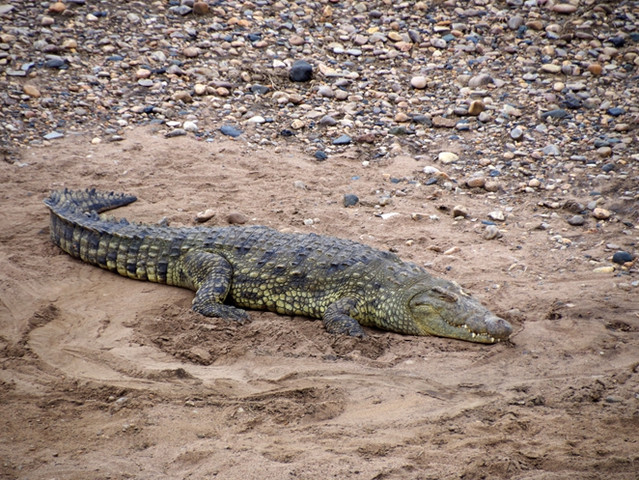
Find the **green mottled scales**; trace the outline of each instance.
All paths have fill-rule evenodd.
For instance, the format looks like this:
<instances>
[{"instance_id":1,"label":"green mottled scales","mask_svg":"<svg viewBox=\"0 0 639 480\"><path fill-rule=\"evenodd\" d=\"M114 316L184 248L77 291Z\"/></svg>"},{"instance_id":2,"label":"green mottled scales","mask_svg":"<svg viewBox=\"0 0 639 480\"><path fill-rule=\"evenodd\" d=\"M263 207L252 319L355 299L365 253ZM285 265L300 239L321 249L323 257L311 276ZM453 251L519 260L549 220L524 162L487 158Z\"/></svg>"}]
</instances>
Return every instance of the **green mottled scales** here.
<instances>
[{"instance_id":1,"label":"green mottled scales","mask_svg":"<svg viewBox=\"0 0 639 480\"><path fill-rule=\"evenodd\" d=\"M242 320L248 318L244 309L268 310L283 314L308 316L322 319L329 332L363 336L362 325L408 334L432 334L485 343L490 343L507 338L511 330L507 322L493 315L454 283L434 277L417 265L401 261L396 255L347 240L313 234L285 234L263 226L237 227L201 227L177 228L137 224L107 219L97 213L128 204L136 200L133 196L88 190L80 191L54 191L45 202L51 210L51 236L54 243L73 257L132 278L194 289L193 310L207 316Z\"/></svg>"}]
</instances>

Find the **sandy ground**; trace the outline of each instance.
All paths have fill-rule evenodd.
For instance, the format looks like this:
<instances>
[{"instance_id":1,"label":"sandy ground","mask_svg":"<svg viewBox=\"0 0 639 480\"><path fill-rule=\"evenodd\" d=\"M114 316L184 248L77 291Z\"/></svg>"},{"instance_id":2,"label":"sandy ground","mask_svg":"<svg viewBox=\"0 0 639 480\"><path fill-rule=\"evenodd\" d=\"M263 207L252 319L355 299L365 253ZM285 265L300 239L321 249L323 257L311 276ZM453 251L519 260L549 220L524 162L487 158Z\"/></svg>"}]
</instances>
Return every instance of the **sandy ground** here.
<instances>
[{"instance_id":1,"label":"sandy ground","mask_svg":"<svg viewBox=\"0 0 639 480\"><path fill-rule=\"evenodd\" d=\"M633 282L638 274L592 273L595 267L609 264L609 242L631 251L638 231L617 220L596 228L568 226L565 210L554 215L539 202L572 198L587 203L589 194L577 185L567 194L455 191L419 184L426 161L402 155L363 167L368 154L355 148L321 163L292 146L259 150L240 139L204 143L185 137L166 139L149 127L129 132L123 142L93 145L86 136L69 136L43 147L21 150L18 163L0 162L0 364L0 477L32 479L218 478L493 479L637 479L639 470L639 303ZM511 343L486 346L448 339L405 336L370 329L367 340L330 336L318 321L253 312L251 323L240 326L190 313L191 291L130 280L81 263L58 251L48 240L48 212L42 202L50 190L61 187L92 187L134 193L140 201L113 213L135 221L156 222L165 217L172 225L193 225L195 213L212 207L218 213L208 224L225 225L228 213L242 212L251 222L285 230L337 235L398 252L402 258L428 265L436 274L457 280L516 327ZM484 240L481 222L489 211L510 207L500 240ZM344 193L357 193L362 204L348 209L341 205ZM449 211L458 204L470 211L470 218L456 221ZM634 206L617 205L617 219L631 218ZM374 204L387 193L393 203L378 209ZM399 214L382 220L378 212ZM544 220L550 229L535 229Z\"/></svg>"}]
</instances>

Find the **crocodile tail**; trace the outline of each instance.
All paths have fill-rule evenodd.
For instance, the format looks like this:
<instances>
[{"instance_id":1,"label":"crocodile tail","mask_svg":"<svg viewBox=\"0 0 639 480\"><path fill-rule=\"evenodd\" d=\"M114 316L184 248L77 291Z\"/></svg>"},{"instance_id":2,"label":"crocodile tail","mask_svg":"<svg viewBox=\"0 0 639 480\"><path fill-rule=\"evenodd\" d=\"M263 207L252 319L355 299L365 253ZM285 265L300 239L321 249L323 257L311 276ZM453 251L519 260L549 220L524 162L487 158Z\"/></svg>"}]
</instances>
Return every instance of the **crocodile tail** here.
<instances>
[{"instance_id":1,"label":"crocodile tail","mask_svg":"<svg viewBox=\"0 0 639 480\"><path fill-rule=\"evenodd\" d=\"M135 201L135 196L110 192L110 193L93 190L65 190L54 191L44 202L51 209L50 232L52 241L65 252L86 262L131 278L166 283L169 264L168 258L171 248L179 248L179 239L172 239L162 227L154 227L146 225L132 224L125 220L106 219L98 215L99 212L126 205Z\"/></svg>"},{"instance_id":2,"label":"crocodile tail","mask_svg":"<svg viewBox=\"0 0 639 480\"><path fill-rule=\"evenodd\" d=\"M64 190L53 191L50 195L44 202L54 212L70 211L83 212L89 213L93 211L98 213L119 207L124 206L136 201L136 197L132 195L110 192L101 192L94 189L78 190L70 190L65 188Z\"/></svg>"}]
</instances>

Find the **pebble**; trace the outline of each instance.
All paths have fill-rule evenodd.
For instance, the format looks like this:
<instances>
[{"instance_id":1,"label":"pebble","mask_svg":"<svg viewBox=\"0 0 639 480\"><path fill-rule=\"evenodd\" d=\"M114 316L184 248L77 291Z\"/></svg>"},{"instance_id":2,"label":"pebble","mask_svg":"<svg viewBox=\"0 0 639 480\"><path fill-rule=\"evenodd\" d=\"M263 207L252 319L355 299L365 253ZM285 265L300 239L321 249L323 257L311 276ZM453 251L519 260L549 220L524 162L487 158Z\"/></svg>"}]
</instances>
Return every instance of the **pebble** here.
<instances>
[{"instance_id":1,"label":"pebble","mask_svg":"<svg viewBox=\"0 0 639 480\"><path fill-rule=\"evenodd\" d=\"M181 136L183 136L187 134L186 130L182 128L177 128L170 131L165 134L165 138L171 138Z\"/></svg>"},{"instance_id":2,"label":"pebble","mask_svg":"<svg viewBox=\"0 0 639 480\"><path fill-rule=\"evenodd\" d=\"M438 156L438 160L443 164L447 164L455 162L459 159L458 155L452 152L440 152Z\"/></svg>"},{"instance_id":3,"label":"pebble","mask_svg":"<svg viewBox=\"0 0 639 480\"><path fill-rule=\"evenodd\" d=\"M558 147L556 145L552 144L548 145L542 149L542 153L547 156L558 156L560 155L560 151Z\"/></svg>"},{"instance_id":4,"label":"pebble","mask_svg":"<svg viewBox=\"0 0 639 480\"><path fill-rule=\"evenodd\" d=\"M618 251L613 255L612 260L614 263L622 265L629 262L632 262L634 258L633 255L628 252L624 251Z\"/></svg>"},{"instance_id":5,"label":"pebble","mask_svg":"<svg viewBox=\"0 0 639 480\"><path fill-rule=\"evenodd\" d=\"M220 132L225 135L235 138L240 136L243 132L239 129L230 125L222 125L224 126L220 127Z\"/></svg>"},{"instance_id":6,"label":"pebble","mask_svg":"<svg viewBox=\"0 0 639 480\"><path fill-rule=\"evenodd\" d=\"M466 185L470 188L482 188L485 186L486 182L486 178L482 176L476 176L466 180Z\"/></svg>"},{"instance_id":7,"label":"pebble","mask_svg":"<svg viewBox=\"0 0 639 480\"><path fill-rule=\"evenodd\" d=\"M573 13L577 10L577 6L567 3L557 3L559 4L552 5L551 10L552 10L557 13L564 14L568 14Z\"/></svg>"},{"instance_id":8,"label":"pebble","mask_svg":"<svg viewBox=\"0 0 639 480\"><path fill-rule=\"evenodd\" d=\"M600 220L606 220L610 218L612 216L612 212L608 210L603 208L597 207L592 212L593 217Z\"/></svg>"},{"instance_id":9,"label":"pebble","mask_svg":"<svg viewBox=\"0 0 639 480\"><path fill-rule=\"evenodd\" d=\"M492 220L501 222L505 221L505 217L504 212L500 210L496 210L496 211L489 212L487 216Z\"/></svg>"},{"instance_id":10,"label":"pebble","mask_svg":"<svg viewBox=\"0 0 639 480\"><path fill-rule=\"evenodd\" d=\"M359 203L359 199L357 195L353 194L345 194L343 197L343 204L346 208L347 207L353 206Z\"/></svg>"},{"instance_id":11,"label":"pebble","mask_svg":"<svg viewBox=\"0 0 639 480\"><path fill-rule=\"evenodd\" d=\"M332 142L333 145L346 145L350 144L352 140L350 136L345 134L334 139Z\"/></svg>"},{"instance_id":12,"label":"pebble","mask_svg":"<svg viewBox=\"0 0 639 480\"><path fill-rule=\"evenodd\" d=\"M39 98L41 97L41 93L39 89L35 86L31 84L26 84L23 86L23 90L25 94L33 98Z\"/></svg>"},{"instance_id":13,"label":"pebble","mask_svg":"<svg viewBox=\"0 0 639 480\"><path fill-rule=\"evenodd\" d=\"M230 224L243 224L247 223L248 219L246 216L241 213L237 212L231 212L227 217L227 222Z\"/></svg>"},{"instance_id":14,"label":"pebble","mask_svg":"<svg viewBox=\"0 0 639 480\"><path fill-rule=\"evenodd\" d=\"M185 121L182 126L183 129L188 132L196 132L198 131L198 127L196 122L192 121Z\"/></svg>"},{"instance_id":15,"label":"pebble","mask_svg":"<svg viewBox=\"0 0 639 480\"><path fill-rule=\"evenodd\" d=\"M567 220L568 223L573 226L579 226L584 225L585 221L585 218L581 215L574 215Z\"/></svg>"},{"instance_id":16,"label":"pebble","mask_svg":"<svg viewBox=\"0 0 639 480\"><path fill-rule=\"evenodd\" d=\"M486 74L481 74L474 76L469 80L468 85L471 88L476 88L482 86L488 85L494 83L493 79L490 75Z\"/></svg>"},{"instance_id":17,"label":"pebble","mask_svg":"<svg viewBox=\"0 0 639 480\"><path fill-rule=\"evenodd\" d=\"M485 228L483 235L483 238L487 240L498 239L496 238L500 238L504 235L499 231L499 228L495 225L487 225Z\"/></svg>"},{"instance_id":18,"label":"pebble","mask_svg":"<svg viewBox=\"0 0 639 480\"><path fill-rule=\"evenodd\" d=\"M413 77L412 77L410 82L412 87L413 87L417 89L423 89L425 88L427 84L427 80L425 76L415 76Z\"/></svg>"},{"instance_id":19,"label":"pebble","mask_svg":"<svg viewBox=\"0 0 639 480\"><path fill-rule=\"evenodd\" d=\"M513 140L520 140L523 136L524 133L522 129L518 127L516 127L510 131L510 135Z\"/></svg>"},{"instance_id":20,"label":"pebble","mask_svg":"<svg viewBox=\"0 0 639 480\"><path fill-rule=\"evenodd\" d=\"M215 210L211 209L207 209L207 210L196 213L195 220L197 223L203 223L209 220L214 217L215 213Z\"/></svg>"},{"instance_id":21,"label":"pebble","mask_svg":"<svg viewBox=\"0 0 639 480\"><path fill-rule=\"evenodd\" d=\"M318 88L318 93L323 97L329 98L333 98L335 95L335 93L331 87L326 85L323 85Z\"/></svg>"},{"instance_id":22,"label":"pebble","mask_svg":"<svg viewBox=\"0 0 639 480\"><path fill-rule=\"evenodd\" d=\"M56 131L53 131L43 136L44 139L47 140L52 140L64 137L64 134L60 132Z\"/></svg>"},{"instance_id":23,"label":"pebble","mask_svg":"<svg viewBox=\"0 0 639 480\"><path fill-rule=\"evenodd\" d=\"M313 75L313 68L311 64L306 61L302 60L296 60L289 71L289 77L291 81L296 82L307 82L311 80Z\"/></svg>"},{"instance_id":24,"label":"pebble","mask_svg":"<svg viewBox=\"0 0 639 480\"><path fill-rule=\"evenodd\" d=\"M454 218L460 217L464 217L465 219L469 215L467 210L464 206L460 205L456 205L452 210L452 214Z\"/></svg>"},{"instance_id":25,"label":"pebble","mask_svg":"<svg viewBox=\"0 0 639 480\"><path fill-rule=\"evenodd\" d=\"M471 103L468 110L468 114L472 116L478 116L485 109L485 105L483 101L479 100L475 100L471 102Z\"/></svg>"}]
</instances>

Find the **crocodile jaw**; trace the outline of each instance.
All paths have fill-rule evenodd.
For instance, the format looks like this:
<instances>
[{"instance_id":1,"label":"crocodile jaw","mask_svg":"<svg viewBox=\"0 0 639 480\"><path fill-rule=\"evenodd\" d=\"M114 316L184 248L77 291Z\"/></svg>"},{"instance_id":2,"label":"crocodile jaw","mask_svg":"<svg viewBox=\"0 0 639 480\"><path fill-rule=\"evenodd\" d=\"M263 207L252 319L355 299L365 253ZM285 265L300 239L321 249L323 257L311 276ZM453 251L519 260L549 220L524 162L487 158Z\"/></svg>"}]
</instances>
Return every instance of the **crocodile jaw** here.
<instances>
[{"instance_id":1,"label":"crocodile jaw","mask_svg":"<svg viewBox=\"0 0 639 480\"><path fill-rule=\"evenodd\" d=\"M491 344L508 339L512 332L512 327L508 322L492 313L455 283L440 279L431 279L427 282L411 287L412 295L408 302L408 308L413 321L419 331L424 335L431 335L458 339L478 343Z\"/></svg>"}]
</instances>

